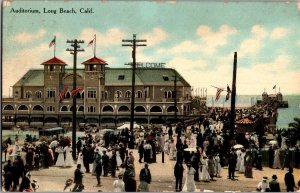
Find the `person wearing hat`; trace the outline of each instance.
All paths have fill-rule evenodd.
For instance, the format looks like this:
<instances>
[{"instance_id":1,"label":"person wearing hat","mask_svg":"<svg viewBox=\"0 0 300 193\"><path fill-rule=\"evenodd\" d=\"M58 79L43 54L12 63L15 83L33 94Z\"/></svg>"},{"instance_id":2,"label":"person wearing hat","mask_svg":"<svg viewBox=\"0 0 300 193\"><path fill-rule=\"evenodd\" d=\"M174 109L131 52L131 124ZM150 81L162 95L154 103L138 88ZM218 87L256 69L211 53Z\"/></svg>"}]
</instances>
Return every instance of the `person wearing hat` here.
<instances>
[{"instance_id":1,"label":"person wearing hat","mask_svg":"<svg viewBox=\"0 0 300 193\"><path fill-rule=\"evenodd\" d=\"M196 173L195 169L192 167L191 163L187 163L187 165L186 180L182 190L184 192L194 192L196 189L194 178L194 174Z\"/></svg>"},{"instance_id":2,"label":"person wearing hat","mask_svg":"<svg viewBox=\"0 0 300 193\"><path fill-rule=\"evenodd\" d=\"M272 192L281 192L279 182L277 181L277 177L278 176L274 175L273 174L272 179L269 183L271 193Z\"/></svg>"},{"instance_id":3,"label":"person wearing hat","mask_svg":"<svg viewBox=\"0 0 300 193\"><path fill-rule=\"evenodd\" d=\"M285 174L285 179L284 177L286 187L286 191L289 192L294 192L295 184L293 173L293 168L291 167L289 167L288 173Z\"/></svg>"},{"instance_id":4,"label":"person wearing hat","mask_svg":"<svg viewBox=\"0 0 300 193\"><path fill-rule=\"evenodd\" d=\"M83 177L84 175L82 171L81 170L81 164L78 164L76 169L74 173L74 181L75 185L72 191L74 191L78 189L79 186L80 188L82 184L83 186Z\"/></svg>"},{"instance_id":5,"label":"person wearing hat","mask_svg":"<svg viewBox=\"0 0 300 193\"><path fill-rule=\"evenodd\" d=\"M148 167L148 163L145 163L145 165L143 169L141 169L140 174L139 176L141 181L143 180L149 184L151 183L151 173Z\"/></svg>"},{"instance_id":6,"label":"person wearing hat","mask_svg":"<svg viewBox=\"0 0 300 193\"><path fill-rule=\"evenodd\" d=\"M114 192L125 192L125 183L123 181L123 176L124 175L120 174L118 175L118 179L116 179L113 183Z\"/></svg>"},{"instance_id":7,"label":"person wearing hat","mask_svg":"<svg viewBox=\"0 0 300 193\"><path fill-rule=\"evenodd\" d=\"M257 191L263 192L267 192L270 191L270 185L269 187L268 177L263 177L262 181L259 182L257 186Z\"/></svg>"},{"instance_id":8,"label":"person wearing hat","mask_svg":"<svg viewBox=\"0 0 300 193\"><path fill-rule=\"evenodd\" d=\"M128 192L135 192L136 190L136 184L135 175L134 171L133 166L132 164L129 164L126 169L124 173L123 182L124 180L125 186L125 191Z\"/></svg>"},{"instance_id":9,"label":"person wearing hat","mask_svg":"<svg viewBox=\"0 0 300 193\"><path fill-rule=\"evenodd\" d=\"M175 189L176 187L176 192L178 192L182 190L182 183L183 173L184 169L181 161L177 161L174 168L174 175L176 180L176 184Z\"/></svg>"},{"instance_id":10,"label":"person wearing hat","mask_svg":"<svg viewBox=\"0 0 300 193\"><path fill-rule=\"evenodd\" d=\"M101 161L102 160L98 159L96 161L95 171L97 182L97 186L100 186L101 184L100 175L101 177L102 170L102 166Z\"/></svg>"},{"instance_id":11,"label":"person wearing hat","mask_svg":"<svg viewBox=\"0 0 300 193\"><path fill-rule=\"evenodd\" d=\"M72 188L71 185L73 184L73 180L71 179L67 179L65 184L64 191L65 192L72 192Z\"/></svg>"},{"instance_id":12,"label":"person wearing hat","mask_svg":"<svg viewBox=\"0 0 300 193\"><path fill-rule=\"evenodd\" d=\"M107 155L105 150L103 150L102 161L103 168L104 172L104 177L107 177L108 173L109 158L109 156Z\"/></svg>"},{"instance_id":13,"label":"person wearing hat","mask_svg":"<svg viewBox=\"0 0 300 193\"><path fill-rule=\"evenodd\" d=\"M27 173L23 178L20 185L19 190L19 192L23 192L25 189L29 189L31 188L30 183L31 185L30 176L31 178L31 174L32 173L28 172Z\"/></svg>"}]
</instances>

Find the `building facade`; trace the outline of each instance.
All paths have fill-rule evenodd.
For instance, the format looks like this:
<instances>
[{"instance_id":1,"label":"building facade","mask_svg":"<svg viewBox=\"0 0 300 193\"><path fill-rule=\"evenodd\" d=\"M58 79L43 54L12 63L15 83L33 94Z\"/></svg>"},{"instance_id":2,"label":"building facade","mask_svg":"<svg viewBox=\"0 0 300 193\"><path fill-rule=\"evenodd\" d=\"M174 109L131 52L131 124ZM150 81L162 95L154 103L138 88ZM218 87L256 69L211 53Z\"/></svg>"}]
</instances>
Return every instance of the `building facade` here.
<instances>
[{"instance_id":1,"label":"building facade","mask_svg":"<svg viewBox=\"0 0 300 193\"><path fill-rule=\"evenodd\" d=\"M2 98L2 128L9 128L13 126L36 127L63 125L70 125L72 122L73 96L76 97L77 122L78 126L84 124L93 124L99 126L115 126L130 120L131 89L132 79L132 70L129 68L109 68L106 62L100 58L94 57L82 63L84 69L77 69L76 78L77 85L76 90L73 90L73 69L66 69L67 63L55 57L43 63L44 69L31 69L12 87L13 93L11 98ZM179 119L184 119L184 116L190 111L191 95L191 87L176 70L169 68L137 68L135 75L136 84L135 89L135 121L142 124L161 123L173 122L175 113ZM175 89L176 91L176 108L175 105ZM175 85L175 75L177 80Z\"/></svg>"}]
</instances>

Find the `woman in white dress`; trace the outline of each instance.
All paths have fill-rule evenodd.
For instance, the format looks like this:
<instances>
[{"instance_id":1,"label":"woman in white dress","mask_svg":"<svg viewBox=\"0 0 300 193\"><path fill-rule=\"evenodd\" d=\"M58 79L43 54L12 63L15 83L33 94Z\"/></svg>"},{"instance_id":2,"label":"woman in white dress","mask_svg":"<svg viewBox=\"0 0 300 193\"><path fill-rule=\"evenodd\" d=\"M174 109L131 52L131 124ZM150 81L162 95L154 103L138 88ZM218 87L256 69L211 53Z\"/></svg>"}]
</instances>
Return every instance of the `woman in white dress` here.
<instances>
[{"instance_id":1,"label":"woman in white dress","mask_svg":"<svg viewBox=\"0 0 300 193\"><path fill-rule=\"evenodd\" d=\"M80 164L82 165L80 166L84 166L83 161L83 156L82 152L79 152L77 160L77 165ZM81 167L81 169L83 172L87 172L86 171L85 167Z\"/></svg>"},{"instance_id":2,"label":"woman in white dress","mask_svg":"<svg viewBox=\"0 0 300 193\"><path fill-rule=\"evenodd\" d=\"M120 175L119 173L118 178L118 179L113 182L114 193L115 192L125 192L125 185L123 181L123 175Z\"/></svg>"},{"instance_id":3,"label":"woman in white dress","mask_svg":"<svg viewBox=\"0 0 300 193\"><path fill-rule=\"evenodd\" d=\"M237 160L237 161L235 170L239 170L241 163L241 151L242 150L238 149L236 150Z\"/></svg>"},{"instance_id":4,"label":"woman in white dress","mask_svg":"<svg viewBox=\"0 0 300 193\"><path fill-rule=\"evenodd\" d=\"M203 179L201 180L208 182L206 181L210 181L211 177L210 179L210 175L208 171L208 161L206 155L201 161L203 165L202 166L201 178L199 179Z\"/></svg>"},{"instance_id":5,"label":"woman in white dress","mask_svg":"<svg viewBox=\"0 0 300 193\"><path fill-rule=\"evenodd\" d=\"M72 150L70 146L71 145L69 145L65 147L64 150L66 156L65 161L65 166L67 167L71 167L73 164L72 153L71 155Z\"/></svg>"},{"instance_id":6,"label":"woman in white dress","mask_svg":"<svg viewBox=\"0 0 300 193\"><path fill-rule=\"evenodd\" d=\"M174 160L174 157L176 157L176 147L174 143L174 141L172 138L170 145L169 159L172 160Z\"/></svg>"},{"instance_id":7,"label":"woman in white dress","mask_svg":"<svg viewBox=\"0 0 300 193\"><path fill-rule=\"evenodd\" d=\"M220 173L221 175L221 167L219 154L216 154L213 159L214 159L215 165L214 163L215 169L215 174L217 177L221 177Z\"/></svg>"},{"instance_id":8,"label":"woman in white dress","mask_svg":"<svg viewBox=\"0 0 300 193\"><path fill-rule=\"evenodd\" d=\"M62 167L66 166L65 165L64 154L64 150L62 146L58 146L56 149L56 152L58 152L58 156L55 166Z\"/></svg>"},{"instance_id":9,"label":"woman in white dress","mask_svg":"<svg viewBox=\"0 0 300 193\"><path fill-rule=\"evenodd\" d=\"M169 154L169 148L170 144L169 140L166 140L164 146L164 151L168 156Z\"/></svg>"},{"instance_id":10,"label":"woman in white dress","mask_svg":"<svg viewBox=\"0 0 300 193\"><path fill-rule=\"evenodd\" d=\"M184 192L194 192L196 189L194 178L194 173L195 175L196 171L193 167L192 168L190 163L188 163L187 166L186 178L185 183L182 190Z\"/></svg>"},{"instance_id":11,"label":"woman in white dress","mask_svg":"<svg viewBox=\"0 0 300 193\"><path fill-rule=\"evenodd\" d=\"M273 168L279 169L280 167L281 169L280 156L280 149L278 148L276 148L274 154L274 159Z\"/></svg>"},{"instance_id":12,"label":"woman in white dress","mask_svg":"<svg viewBox=\"0 0 300 193\"><path fill-rule=\"evenodd\" d=\"M245 171L245 157L246 153L244 149L242 149L241 154L241 160L240 167L238 169L240 173L244 173Z\"/></svg>"}]
</instances>

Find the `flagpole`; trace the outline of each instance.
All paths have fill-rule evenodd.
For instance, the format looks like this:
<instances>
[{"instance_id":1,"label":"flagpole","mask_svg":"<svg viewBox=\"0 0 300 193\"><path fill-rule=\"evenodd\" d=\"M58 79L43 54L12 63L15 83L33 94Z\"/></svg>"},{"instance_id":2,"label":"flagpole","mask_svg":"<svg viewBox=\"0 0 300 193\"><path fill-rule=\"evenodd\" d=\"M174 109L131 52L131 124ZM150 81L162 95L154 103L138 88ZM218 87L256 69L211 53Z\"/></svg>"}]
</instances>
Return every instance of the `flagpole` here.
<instances>
[{"instance_id":1,"label":"flagpole","mask_svg":"<svg viewBox=\"0 0 300 193\"><path fill-rule=\"evenodd\" d=\"M54 36L54 56L55 58L56 46L56 36Z\"/></svg>"},{"instance_id":2,"label":"flagpole","mask_svg":"<svg viewBox=\"0 0 300 193\"><path fill-rule=\"evenodd\" d=\"M94 38L95 42L94 47L94 57L96 57L96 35L95 33Z\"/></svg>"}]
</instances>

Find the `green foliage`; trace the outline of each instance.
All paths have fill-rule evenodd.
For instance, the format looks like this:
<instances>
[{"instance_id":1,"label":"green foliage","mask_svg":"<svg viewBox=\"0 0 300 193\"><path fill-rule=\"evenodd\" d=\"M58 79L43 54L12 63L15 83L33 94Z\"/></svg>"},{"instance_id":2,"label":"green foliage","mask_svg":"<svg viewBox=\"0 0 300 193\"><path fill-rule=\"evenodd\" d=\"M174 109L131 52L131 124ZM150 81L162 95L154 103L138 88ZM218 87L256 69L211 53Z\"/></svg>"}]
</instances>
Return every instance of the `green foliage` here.
<instances>
[{"instance_id":1,"label":"green foliage","mask_svg":"<svg viewBox=\"0 0 300 193\"><path fill-rule=\"evenodd\" d=\"M288 138L287 140L290 144L292 147L296 145L298 140L300 140L300 118L295 117L293 122L289 123L289 126L287 138Z\"/></svg>"}]
</instances>

